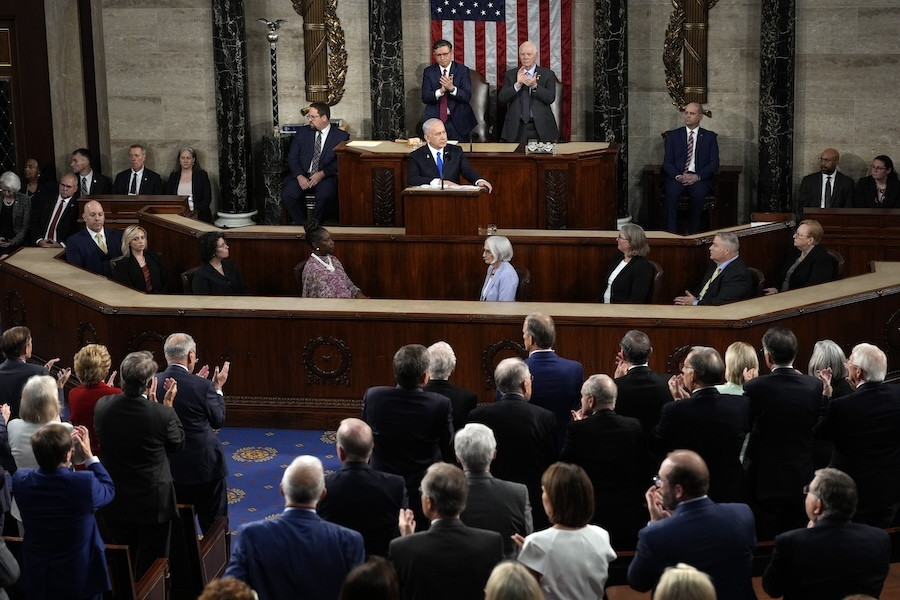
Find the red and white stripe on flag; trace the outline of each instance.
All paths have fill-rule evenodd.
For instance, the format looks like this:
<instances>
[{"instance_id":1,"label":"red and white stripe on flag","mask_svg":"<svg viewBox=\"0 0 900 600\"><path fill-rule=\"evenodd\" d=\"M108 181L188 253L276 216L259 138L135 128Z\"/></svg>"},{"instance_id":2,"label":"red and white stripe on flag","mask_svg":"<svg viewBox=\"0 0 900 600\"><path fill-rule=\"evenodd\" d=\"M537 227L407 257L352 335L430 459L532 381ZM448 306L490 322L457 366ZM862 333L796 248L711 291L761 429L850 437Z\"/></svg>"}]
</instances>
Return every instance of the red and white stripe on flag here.
<instances>
[{"instance_id":1,"label":"red and white stripe on flag","mask_svg":"<svg viewBox=\"0 0 900 600\"><path fill-rule=\"evenodd\" d=\"M529 39L538 46L538 64L552 70L563 84L563 107L560 129L564 139L569 139L571 131L572 19L571 14L571 0L430 0L432 43L444 38L452 42L455 61L465 64L483 75L488 83L496 87L502 84L505 71L518 65L518 46Z\"/></svg>"}]
</instances>

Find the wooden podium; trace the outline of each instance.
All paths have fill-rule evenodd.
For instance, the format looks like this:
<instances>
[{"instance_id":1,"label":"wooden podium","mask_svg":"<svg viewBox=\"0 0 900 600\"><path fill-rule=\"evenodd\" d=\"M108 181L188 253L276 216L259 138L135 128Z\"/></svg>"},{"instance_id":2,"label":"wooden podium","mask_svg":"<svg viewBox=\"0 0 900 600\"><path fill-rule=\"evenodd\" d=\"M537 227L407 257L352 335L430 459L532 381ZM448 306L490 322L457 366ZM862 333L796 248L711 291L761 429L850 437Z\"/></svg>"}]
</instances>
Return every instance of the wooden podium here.
<instances>
[{"instance_id":1,"label":"wooden podium","mask_svg":"<svg viewBox=\"0 0 900 600\"><path fill-rule=\"evenodd\" d=\"M409 187L402 192L405 213L406 235L460 235L471 236L478 235L479 228L485 228L492 221L490 194L480 189L440 189L428 187Z\"/></svg>"}]
</instances>

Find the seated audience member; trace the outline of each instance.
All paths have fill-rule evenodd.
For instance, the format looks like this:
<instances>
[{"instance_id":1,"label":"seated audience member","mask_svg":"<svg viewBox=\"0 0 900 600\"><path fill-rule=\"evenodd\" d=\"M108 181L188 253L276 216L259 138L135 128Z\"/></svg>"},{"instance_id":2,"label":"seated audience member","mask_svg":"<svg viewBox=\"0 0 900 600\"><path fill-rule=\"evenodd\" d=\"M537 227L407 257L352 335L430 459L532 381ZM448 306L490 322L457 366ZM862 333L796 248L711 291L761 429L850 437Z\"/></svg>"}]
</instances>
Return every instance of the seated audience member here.
<instances>
[{"instance_id":1,"label":"seated audience member","mask_svg":"<svg viewBox=\"0 0 900 600\"><path fill-rule=\"evenodd\" d=\"M122 232L116 229L105 228L105 215L101 204L94 199L84 204L83 219L86 228L79 231L68 238L66 248L66 260L71 264L107 277L111 276L110 260L122 255Z\"/></svg>"},{"instance_id":2,"label":"seated audience member","mask_svg":"<svg viewBox=\"0 0 900 600\"><path fill-rule=\"evenodd\" d=\"M892 525L900 507L900 386L884 383L888 362L885 353L874 345L863 343L854 347L847 362L848 379L855 391L843 397L832 399L815 427L815 436L835 443L830 466L843 471L853 478L857 487L859 499L854 521L884 528Z\"/></svg>"},{"instance_id":3,"label":"seated audience member","mask_svg":"<svg viewBox=\"0 0 900 600\"><path fill-rule=\"evenodd\" d=\"M116 373L109 375L111 364L111 358L107 349L104 345L96 344L87 344L73 356L75 375L82 384L69 391L69 406L71 423L76 426L84 426L88 431L91 442L92 453L96 455L100 454L99 442L94 429L94 409L97 402L101 397L123 393L120 388L112 386Z\"/></svg>"},{"instance_id":4,"label":"seated audience member","mask_svg":"<svg viewBox=\"0 0 900 600\"><path fill-rule=\"evenodd\" d=\"M527 568L515 561L505 561L494 567L485 588L485 600L544 600L544 595L537 580Z\"/></svg>"},{"instance_id":5,"label":"seated audience member","mask_svg":"<svg viewBox=\"0 0 900 600\"><path fill-rule=\"evenodd\" d=\"M45 174L38 160L34 158L28 158L25 163L22 175L25 184L21 191L27 198L41 200L48 198L56 194L57 185L55 179L52 169Z\"/></svg>"},{"instance_id":6,"label":"seated audience member","mask_svg":"<svg viewBox=\"0 0 900 600\"><path fill-rule=\"evenodd\" d=\"M458 431L466 424L469 413L477 406L477 396L474 392L455 386L448 381L455 368L458 361L452 348L447 342L440 341L428 347L430 359L429 366L429 380L423 390L440 394L450 399L453 417L454 431Z\"/></svg>"},{"instance_id":7,"label":"seated audience member","mask_svg":"<svg viewBox=\"0 0 900 600\"><path fill-rule=\"evenodd\" d=\"M112 191L112 180L99 172L94 171L92 165L92 152L86 148L79 148L72 152L70 165L74 174L78 176L79 184L79 196L110 194Z\"/></svg>"},{"instance_id":8,"label":"seated audience member","mask_svg":"<svg viewBox=\"0 0 900 600\"><path fill-rule=\"evenodd\" d=\"M169 195L189 196L189 207L196 212L198 219L208 223L213 223L211 208L211 187L208 175L200 166L195 150L189 146L180 148L176 161L175 169L171 172L165 185L163 193Z\"/></svg>"},{"instance_id":9,"label":"seated audience member","mask_svg":"<svg viewBox=\"0 0 900 600\"><path fill-rule=\"evenodd\" d=\"M646 257L649 252L649 246L643 229L637 224L625 224L619 231L616 239L618 251L611 261L604 279L606 283L606 290L602 298L602 303L649 303L655 271Z\"/></svg>"},{"instance_id":10,"label":"seated audience member","mask_svg":"<svg viewBox=\"0 0 900 600\"><path fill-rule=\"evenodd\" d=\"M580 466L558 462L549 467L542 476L543 500L548 517L552 524L551 528L536 532L524 538L516 534L515 541L522 546L517 560L538 576L546 600L590 598L603 598L608 574L608 566L617 556L610 544L609 535L604 529L589 524L594 508L593 488L587 475Z\"/></svg>"},{"instance_id":11,"label":"seated audience member","mask_svg":"<svg viewBox=\"0 0 900 600\"><path fill-rule=\"evenodd\" d=\"M679 449L693 450L701 456L708 467L711 477L710 497L719 502L744 499L743 476L740 455L745 436L749 430L749 406L746 397L722 396L714 386L723 378L724 366L721 356L714 348L695 346L685 359L681 374L672 377L670 385L675 401L668 403L663 407L655 433L659 449L669 451Z\"/></svg>"},{"instance_id":12,"label":"seated audience member","mask_svg":"<svg viewBox=\"0 0 900 600\"><path fill-rule=\"evenodd\" d=\"M9 444L17 468L28 468L35 469L39 467L31 442L32 435L47 423L60 423L60 408L57 383L53 378L47 375L37 375L28 379L22 390L20 413L19 418L10 419L7 425ZM15 496L9 511L19 524L21 533L22 517ZM72 432L72 425L68 423L61 423L68 431Z\"/></svg>"},{"instance_id":13,"label":"seated audience member","mask_svg":"<svg viewBox=\"0 0 900 600\"><path fill-rule=\"evenodd\" d=\"M142 292L154 294L166 293L168 289L168 284L165 270L160 255L148 249L148 238L145 229L138 225L131 225L124 230L121 244L122 258L117 261L117 268L113 268L112 276L117 282Z\"/></svg>"},{"instance_id":14,"label":"seated audience member","mask_svg":"<svg viewBox=\"0 0 900 600\"><path fill-rule=\"evenodd\" d=\"M501 450L492 465L492 474L501 479L524 484L528 489L533 515L533 522L536 530L550 526L541 499L541 477L545 470L557 460L558 452L556 419L551 411L529 403L532 391L532 377L527 364L519 358L508 358L500 361L494 372L494 381L501 396L494 402L478 407L469 414L469 422L484 424L491 429Z\"/></svg>"},{"instance_id":15,"label":"seated audience member","mask_svg":"<svg viewBox=\"0 0 900 600\"><path fill-rule=\"evenodd\" d=\"M399 575L403 597L407 600L429 600L467 598L481 598L492 568L503 559L503 543L499 533L466 526L460 519L460 514L467 504L467 481L461 470L447 463L435 463L429 467L421 483L421 501L425 517L432 521L428 531L413 533L415 525L410 511L401 512L400 528L403 535L390 543L389 556Z\"/></svg>"},{"instance_id":16,"label":"seated audience member","mask_svg":"<svg viewBox=\"0 0 900 600\"><path fill-rule=\"evenodd\" d=\"M836 149L828 148L821 153L819 160L820 170L804 177L800 184L798 196L798 207L801 214L803 208L848 208L853 206L854 183L852 178L837 170L840 159L840 154Z\"/></svg>"},{"instance_id":17,"label":"seated audience member","mask_svg":"<svg viewBox=\"0 0 900 600\"><path fill-rule=\"evenodd\" d=\"M302 272L302 297L321 298L367 298L348 276L341 262L333 255L334 249L334 241L328 231L319 225L317 221L311 219L304 227L306 240L313 249Z\"/></svg>"},{"instance_id":18,"label":"seated audience member","mask_svg":"<svg viewBox=\"0 0 900 600\"><path fill-rule=\"evenodd\" d=\"M27 361L32 357L33 341L30 330L23 326L15 326L4 331L0 343L6 360L0 366L0 405L9 405L11 419L19 416L20 397L23 387L28 379L35 375L48 375L52 367L59 359L53 358L43 366L32 364ZM59 385L59 404L63 404L65 399L63 389L71 373L71 369L59 369L58 378L62 381Z\"/></svg>"},{"instance_id":19,"label":"seated audience member","mask_svg":"<svg viewBox=\"0 0 900 600\"><path fill-rule=\"evenodd\" d=\"M758 376L759 372L759 363L756 351L751 345L744 342L734 342L727 347L725 355L725 383L714 386L720 394L726 394L742 396L744 392L744 385L749 381Z\"/></svg>"},{"instance_id":20,"label":"seated audience member","mask_svg":"<svg viewBox=\"0 0 900 600\"><path fill-rule=\"evenodd\" d=\"M817 600L825 598L842 598L850 594L863 593L878 597L881 593L891 563L891 544L889 536L884 530L850 521L857 504L856 485L851 477L837 469L825 468L816 471L813 480L806 488L805 508L809 521L809 526L782 533L775 538L774 551L762 579L764 589L772 598L784 596L786 600Z\"/></svg>"},{"instance_id":21,"label":"seated audience member","mask_svg":"<svg viewBox=\"0 0 900 600\"><path fill-rule=\"evenodd\" d=\"M2 204L0 204L0 255L6 255L11 253L26 244L27 235L29 231L31 210L31 200L20 192L21 182L18 176L10 171L6 171L0 177L0 196L2 196Z\"/></svg>"},{"instance_id":22,"label":"seated audience member","mask_svg":"<svg viewBox=\"0 0 900 600\"><path fill-rule=\"evenodd\" d=\"M341 463L341 469L326 476L325 483L328 493L319 503L316 509L319 515L326 520L357 531L363 536L367 556L387 556L389 542L400 535L397 516L401 510L409 507L404 479L400 476L375 470L368 464L375 444L372 429L363 421L353 417L341 421L336 433L337 455Z\"/></svg>"},{"instance_id":23,"label":"seated audience member","mask_svg":"<svg viewBox=\"0 0 900 600\"><path fill-rule=\"evenodd\" d=\"M733 232L719 232L714 238L710 246L710 258L715 264L708 269L702 280L701 285L692 292L685 290L685 295L674 298L675 305L721 305L752 297L756 292L753 286L753 279L745 264L739 255L740 241Z\"/></svg>"},{"instance_id":24,"label":"seated audience member","mask_svg":"<svg viewBox=\"0 0 900 600\"><path fill-rule=\"evenodd\" d=\"M655 600L716 600L716 591L709 576L693 567L684 563L679 563L674 566L667 567L659 581L653 596Z\"/></svg>"},{"instance_id":25,"label":"seated audience member","mask_svg":"<svg viewBox=\"0 0 900 600\"><path fill-rule=\"evenodd\" d=\"M258 600L256 593L245 583L232 577L223 577L212 580L208 583L197 600Z\"/></svg>"},{"instance_id":26,"label":"seated audience member","mask_svg":"<svg viewBox=\"0 0 900 600\"><path fill-rule=\"evenodd\" d=\"M836 276L836 263L820 243L824 233L822 226L816 220L802 220L792 237L795 250L781 267L776 275L774 281L777 287L769 287L764 290L765 295L771 295L776 293L828 282L834 280Z\"/></svg>"},{"instance_id":27,"label":"seated audience member","mask_svg":"<svg viewBox=\"0 0 900 600\"><path fill-rule=\"evenodd\" d=\"M402 476L406 482L409 504L421 529L428 528L419 501L419 485L429 465L440 460L453 461L452 440L453 433L451 405L447 397L422 390L427 381L430 359L427 349L422 345L410 344L399 349L392 358L396 386L378 386L370 388L364 393L362 410L363 420L370 426L377 441L371 459L372 468Z\"/></svg>"},{"instance_id":28,"label":"seated audience member","mask_svg":"<svg viewBox=\"0 0 900 600\"><path fill-rule=\"evenodd\" d=\"M595 504L590 522L599 525L608 532L613 546L620 549L633 549L640 529L647 521L642 501L647 479L652 472L647 444L640 422L636 419L616 414L616 385L608 375L591 375L581 387L581 408L572 412L575 420L569 423L561 456L562 461L578 465L584 469L592 484Z\"/></svg>"},{"instance_id":29,"label":"seated audience member","mask_svg":"<svg viewBox=\"0 0 900 600\"><path fill-rule=\"evenodd\" d=\"M157 195L162 194L163 187L161 177L155 172L145 166L146 156L146 148L138 143L129 147L128 157L130 168L122 171L116 175L113 187L113 193L120 195Z\"/></svg>"},{"instance_id":30,"label":"seated audience member","mask_svg":"<svg viewBox=\"0 0 900 600\"><path fill-rule=\"evenodd\" d=\"M110 503L115 495L115 486L108 472L91 451L91 441L87 428L79 425L74 431L60 423L43 426L31 436L31 445L39 468L18 470L13 476L13 484L27 532L22 547L22 586L29 598L98 598L111 588L105 557L105 548L94 514L100 508ZM74 472L69 469L75 454L82 456L87 470Z\"/></svg>"},{"instance_id":31,"label":"seated audience member","mask_svg":"<svg viewBox=\"0 0 900 600\"><path fill-rule=\"evenodd\" d=\"M55 199L49 195L38 200L36 204L32 200L31 230L29 235L34 245L44 248L63 248L67 239L78 231L77 219L78 215L77 190L78 184L75 175L67 172L60 180L58 187L59 193Z\"/></svg>"},{"instance_id":32,"label":"seated audience member","mask_svg":"<svg viewBox=\"0 0 900 600\"><path fill-rule=\"evenodd\" d=\"M519 280L518 274L509 261L513 256L513 250L512 245L507 237L494 235L486 238L483 248L483 261L488 265L487 272L480 297L481 301L515 301Z\"/></svg>"},{"instance_id":33,"label":"seated audience member","mask_svg":"<svg viewBox=\"0 0 900 600\"><path fill-rule=\"evenodd\" d=\"M481 177L469 163L461 147L454 145L447 145L447 133L440 119L432 118L425 121L423 125L424 136L427 144L410 153L408 159L408 186L430 185L434 187L449 188L460 187L460 175L477 186L492 191L492 185L485 179Z\"/></svg>"},{"instance_id":34,"label":"seated audience member","mask_svg":"<svg viewBox=\"0 0 900 600\"><path fill-rule=\"evenodd\" d=\"M633 417L640 421L648 443L652 440L654 430L658 422L663 405L673 400L668 387L669 376L655 373L649 368L649 360L653 350L649 336L641 331L630 329L620 341L619 350L615 358L616 366L614 382L617 388L616 413L622 416Z\"/></svg>"},{"instance_id":35,"label":"seated audience member","mask_svg":"<svg viewBox=\"0 0 900 600\"><path fill-rule=\"evenodd\" d=\"M628 570L628 584L636 590L644 593L657 585L666 567L687 563L711 576L718 598L733 600L756 600L751 580L753 552L756 544L754 520L750 508L744 504L716 503L707 496L710 482L710 473L701 457L693 451L678 450L667 455L646 494L650 522L639 534L637 550Z\"/></svg>"},{"instance_id":36,"label":"seated audience member","mask_svg":"<svg viewBox=\"0 0 900 600\"><path fill-rule=\"evenodd\" d=\"M892 160L887 155L879 155L874 158L871 165L871 175L859 179L856 186L854 208L900 208L900 181L894 169Z\"/></svg>"},{"instance_id":37,"label":"seated audience member","mask_svg":"<svg viewBox=\"0 0 900 600\"><path fill-rule=\"evenodd\" d=\"M224 575L242 580L257 592L260 600L279 600L287 598L324 599L337 598L342 584L350 571L365 560L363 537L357 532L321 519L315 512L316 505L326 494L322 463L318 458L311 456L298 456L286 468L279 488L285 499L285 510L279 518L252 522L243 526L232 542L231 558Z\"/></svg>"},{"instance_id":38,"label":"seated audience member","mask_svg":"<svg viewBox=\"0 0 900 600\"><path fill-rule=\"evenodd\" d=\"M247 293L246 285L243 276L235 263L229 259L229 247L223 233L216 231L203 233L198 240L199 253L202 263L199 268L195 271L192 283L193 294L212 295L243 295Z\"/></svg>"},{"instance_id":39,"label":"seated audience member","mask_svg":"<svg viewBox=\"0 0 900 600\"><path fill-rule=\"evenodd\" d=\"M401 600L399 579L396 571L391 563L386 559L380 556L370 556L366 562L354 568L347 576L342 587L338 600Z\"/></svg>"},{"instance_id":40,"label":"seated audience member","mask_svg":"<svg viewBox=\"0 0 900 600\"><path fill-rule=\"evenodd\" d=\"M454 446L458 462L463 466L468 486L468 500L460 518L468 526L495 531L501 534L504 544L504 553L507 558L515 558L519 550L511 538L515 534L526 536L533 532L533 522L527 488L523 484L504 481L493 477L490 472L490 465L496 454L497 443L492 431L486 425L470 423L456 433Z\"/></svg>"}]
</instances>

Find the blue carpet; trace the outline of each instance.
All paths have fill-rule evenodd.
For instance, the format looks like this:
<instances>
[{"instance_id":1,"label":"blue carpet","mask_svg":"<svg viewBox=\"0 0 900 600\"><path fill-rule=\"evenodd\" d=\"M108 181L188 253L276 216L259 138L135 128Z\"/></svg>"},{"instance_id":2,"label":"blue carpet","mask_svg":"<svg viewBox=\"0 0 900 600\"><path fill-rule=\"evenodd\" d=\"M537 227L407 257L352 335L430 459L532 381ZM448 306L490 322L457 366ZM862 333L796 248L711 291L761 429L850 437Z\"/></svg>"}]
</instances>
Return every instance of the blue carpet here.
<instances>
[{"instance_id":1,"label":"blue carpet","mask_svg":"<svg viewBox=\"0 0 900 600\"><path fill-rule=\"evenodd\" d=\"M224 450L229 473L226 481L228 497L229 528L233 534L245 523L275 517L283 511L284 501L279 491L279 486L284 470L297 455L312 455L318 457L323 463L326 475L340 468L335 446L335 431L233 428L225 427L220 430L218 435Z\"/></svg>"}]
</instances>

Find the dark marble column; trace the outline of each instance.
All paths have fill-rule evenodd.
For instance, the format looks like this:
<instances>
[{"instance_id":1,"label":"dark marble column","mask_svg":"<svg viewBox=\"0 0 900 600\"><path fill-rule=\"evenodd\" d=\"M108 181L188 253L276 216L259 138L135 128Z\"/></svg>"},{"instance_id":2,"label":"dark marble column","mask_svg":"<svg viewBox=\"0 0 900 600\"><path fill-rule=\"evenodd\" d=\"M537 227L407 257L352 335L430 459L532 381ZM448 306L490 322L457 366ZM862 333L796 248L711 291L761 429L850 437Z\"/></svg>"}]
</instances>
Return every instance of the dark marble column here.
<instances>
[{"instance_id":1,"label":"dark marble column","mask_svg":"<svg viewBox=\"0 0 900 600\"><path fill-rule=\"evenodd\" d=\"M369 0L369 17L370 55L372 61L370 67L372 115L372 140L390 140L405 136L405 114L402 52L403 48L401 6L400 1Z\"/></svg>"},{"instance_id":2,"label":"dark marble column","mask_svg":"<svg viewBox=\"0 0 900 600\"><path fill-rule=\"evenodd\" d=\"M253 204L250 192L251 155L248 101L248 88L245 41L245 24L243 0L212 0L214 57L220 186L219 213L242 214L253 211Z\"/></svg>"},{"instance_id":3,"label":"dark marble column","mask_svg":"<svg viewBox=\"0 0 900 600\"><path fill-rule=\"evenodd\" d=\"M765 212L793 212L792 186L794 118L795 32L795 0L762 0L761 9L760 98L759 129L759 165L757 210Z\"/></svg>"},{"instance_id":4,"label":"dark marble column","mask_svg":"<svg viewBox=\"0 0 900 600\"><path fill-rule=\"evenodd\" d=\"M627 0L595 0L594 12L593 79L593 106L594 118L593 135L595 140L621 143L617 168L618 186L617 217L623 217L628 215L628 160L627 85L628 81L627 32Z\"/></svg>"}]
</instances>

